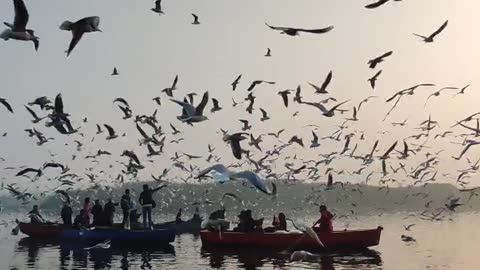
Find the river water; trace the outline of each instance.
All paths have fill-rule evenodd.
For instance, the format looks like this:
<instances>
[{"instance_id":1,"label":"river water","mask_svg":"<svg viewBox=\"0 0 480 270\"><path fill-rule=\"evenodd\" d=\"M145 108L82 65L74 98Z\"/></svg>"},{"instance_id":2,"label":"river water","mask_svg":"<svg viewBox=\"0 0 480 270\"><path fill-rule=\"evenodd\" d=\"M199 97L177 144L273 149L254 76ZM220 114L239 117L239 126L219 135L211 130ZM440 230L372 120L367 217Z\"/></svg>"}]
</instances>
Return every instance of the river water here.
<instances>
[{"instance_id":1,"label":"river water","mask_svg":"<svg viewBox=\"0 0 480 270\"><path fill-rule=\"evenodd\" d=\"M355 229L375 228L380 225L384 227L382 234L380 245L362 253L349 253L317 254L305 261L290 262L288 255L263 250L241 249L233 249L207 250L203 249L199 236L191 235L180 235L170 246L161 248L129 247L85 250L83 244L72 242L37 241L20 234L15 236L10 234L13 224L0 226L0 269L202 269L374 269L477 269L478 245L480 241L478 226L480 219L478 213L453 214L441 222L433 222L410 217L408 213L401 213L393 215L378 215L359 217L349 220L337 221L335 225L338 229L350 228ZM405 243L399 238L403 234L414 237L417 242ZM403 225L414 224L409 232L405 230ZM12 216L5 217L0 215L0 220L11 220Z\"/></svg>"}]
</instances>

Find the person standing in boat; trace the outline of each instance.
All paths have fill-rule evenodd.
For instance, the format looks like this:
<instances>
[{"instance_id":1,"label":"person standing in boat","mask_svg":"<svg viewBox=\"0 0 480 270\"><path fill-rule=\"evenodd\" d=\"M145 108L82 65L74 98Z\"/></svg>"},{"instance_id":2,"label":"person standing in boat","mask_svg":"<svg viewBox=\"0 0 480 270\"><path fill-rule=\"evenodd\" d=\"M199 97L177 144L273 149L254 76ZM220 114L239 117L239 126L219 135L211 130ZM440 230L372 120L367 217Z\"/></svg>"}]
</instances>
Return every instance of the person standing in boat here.
<instances>
[{"instance_id":1,"label":"person standing in boat","mask_svg":"<svg viewBox=\"0 0 480 270\"><path fill-rule=\"evenodd\" d=\"M61 217L64 225L67 225L71 226L72 224L72 219L73 211L69 203L67 201L63 206L61 210Z\"/></svg>"},{"instance_id":2,"label":"person standing in boat","mask_svg":"<svg viewBox=\"0 0 480 270\"><path fill-rule=\"evenodd\" d=\"M107 203L105 204L104 209L105 225L110 227L113 226L113 222L115 209L116 203L113 203L111 198L109 198Z\"/></svg>"},{"instance_id":3,"label":"person standing in boat","mask_svg":"<svg viewBox=\"0 0 480 270\"><path fill-rule=\"evenodd\" d=\"M81 209L79 213L75 218L74 220L73 227L77 228L88 227L89 223L87 217L86 219L85 210L83 209Z\"/></svg>"},{"instance_id":4,"label":"person standing in boat","mask_svg":"<svg viewBox=\"0 0 480 270\"><path fill-rule=\"evenodd\" d=\"M84 213L83 211L85 220L89 226L90 222L90 219L91 213L93 206L94 205L90 202L90 198L88 197L84 199L84 203L83 207Z\"/></svg>"},{"instance_id":5,"label":"person standing in boat","mask_svg":"<svg viewBox=\"0 0 480 270\"><path fill-rule=\"evenodd\" d=\"M130 196L130 190L128 189L126 189L124 195L122 195L120 204L122 211L123 216L122 223L122 227L125 228L130 228L130 208L132 204L132 202Z\"/></svg>"},{"instance_id":6,"label":"person standing in boat","mask_svg":"<svg viewBox=\"0 0 480 270\"><path fill-rule=\"evenodd\" d=\"M156 207L156 203L153 199L153 194L157 191L162 188L162 186L155 189L150 189L147 183L143 185L143 190L140 195L139 197L139 201L142 206L142 208L143 224L145 229L153 229L152 214L152 209Z\"/></svg>"},{"instance_id":7,"label":"person standing in boat","mask_svg":"<svg viewBox=\"0 0 480 270\"><path fill-rule=\"evenodd\" d=\"M312 226L315 228L315 231L322 232L326 232L328 233L333 232L333 223L332 221L334 216L333 215L330 211L328 211L326 206L321 204L320 209L321 218ZM316 227L314 227L318 224L320 226Z\"/></svg>"},{"instance_id":8,"label":"person standing in boat","mask_svg":"<svg viewBox=\"0 0 480 270\"><path fill-rule=\"evenodd\" d=\"M39 212L38 205L34 205L33 208L28 214L30 218L30 222L33 224L38 224L47 222L45 220Z\"/></svg>"},{"instance_id":9,"label":"person standing in boat","mask_svg":"<svg viewBox=\"0 0 480 270\"><path fill-rule=\"evenodd\" d=\"M183 221L181 217L182 217L182 208L180 208L177 213L176 216L175 222L178 224L178 223L182 223Z\"/></svg>"},{"instance_id":10,"label":"person standing in boat","mask_svg":"<svg viewBox=\"0 0 480 270\"><path fill-rule=\"evenodd\" d=\"M91 212L93 216L93 220L92 225L95 226L99 226L103 225L104 221L104 213L103 208L100 202L100 200L96 199L95 202L94 206L92 208Z\"/></svg>"},{"instance_id":11,"label":"person standing in boat","mask_svg":"<svg viewBox=\"0 0 480 270\"><path fill-rule=\"evenodd\" d=\"M201 220L201 218L199 213L199 209L197 206L195 209L195 212L192 218L192 220Z\"/></svg>"}]
</instances>

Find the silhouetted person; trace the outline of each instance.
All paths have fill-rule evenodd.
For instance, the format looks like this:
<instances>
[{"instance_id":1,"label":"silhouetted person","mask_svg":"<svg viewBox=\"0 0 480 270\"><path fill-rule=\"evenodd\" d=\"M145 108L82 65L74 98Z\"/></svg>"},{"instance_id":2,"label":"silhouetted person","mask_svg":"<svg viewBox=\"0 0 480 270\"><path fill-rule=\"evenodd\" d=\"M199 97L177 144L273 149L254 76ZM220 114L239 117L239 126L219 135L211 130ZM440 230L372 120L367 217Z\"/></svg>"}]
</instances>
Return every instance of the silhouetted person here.
<instances>
[{"instance_id":1,"label":"silhouetted person","mask_svg":"<svg viewBox=\"0 0 480 270\"><path fill-rule=\"evenodd\" d=\"M90 202L90 198L88 197L84 199L84 203L83 208L84 212L83 212L85 216L85 220L90 224L90 219L91 213L93 206L94 205Z\"/></svg>"},{"instance_id":2,"label":"silhouetted person","mask_svg":"<svg viewBox=\"0 0 480 270\"><path fill-rule=\"evenodd\" d=\"M38 205L34 205L32 209L28 214L30 218L30 222L33 224L38 224L47 222L45 220L39 212L38 207Z\"/></svg>"},{"instance_id":3,"label":"silhouetted person","mask_svg":"<svg viewBox=\"0 0 480 270\"><path fill-rule=\"evenodd\" d=\"M86 214L84 209L80 210L79 214L75 217L74 221L73 226L77 228L86 227L88 227L89 223L88 219L86 218Z\"/></svg>"},{"instance_id":4,"label":"silhouetted person","mask_svg":"<svg viewBox=\"0 0 480 270\"><path fill-rule=\"evenodd\" d=\"M200 220L201 218L199 213L199 209L197 206L195 209L195 212L192 218L192 220Z\"/></svg>"},{"instance_id":5,"label":"silhouetted person","mask_svg":"<svg viewBox=\"0 0 480 270\"><path fill-rule=\"evenodd\" d=\"M130 208L132 203L131 201L130 194L130 190L128 189L126 189L124 195L122 195L120 204L122 211L123 218L122 221L122 227L125 228L129 228L130 226Z\"/></svg>"},{"instance_id":6,"label":"silhouetted person","mask_svg":"<svg viewBox=\"0 0 480 270\"><path fill-rule=\"evenodd\" d=\"M116 204L112 202L112 199L110 198L104 207L104 212L105 222L104 222L106 226L113 226L113 222L115 209Z\"/></svg>"},{"instance_id":7,"label":"silhouetted person","mask_svg":"<svg viewBox=\"0 0 480 270\"><path fill-rule=\"evenodd\" d=\"M180 208L177 213L176 216L175 222L177 223L181 223L183 222L181 218L182 216L182 208Z\"/></svg>"},{"instance_id":8,"label":"silhouetted person","mask_svg":"<svg viewBox=\"0 0 480 270\"><path fill-rule=\"evenodd\" d=\"M61 217L64 225L72 225L72 219L73 211L69 203L64 203L64 204L61 210Z\"/></svg>"},{"instance_id":9,"label":"silhouetted person","mask_svg":"<svg viewBox=\"0 0 480 270\"><path fill-rule=\"evenodd\" d=\"M321 216L319 220L313 225L315 228L315 225L319 224L318 229L317 231L322 232L333 232L333 223L332 221L333 217L332 213L328 211L326 206L325 205L321 205L320 208L320 212Z\"/></svg>"},{"instance_id":10,"label":"silhouetted person","mask_svg":"<svg viewBox=\"0 0 480 270\"><path fill-rule=\"evenodd\" d=\"M156 207L156 203L153 199L153 193L157 191L163 187L159 187L155 189L150 189L148 185L144 183L143 188L143 190L140 195L139 200L140 204L142 205L142 209L143 223L145 229L152 229L153 225L152 218L152 209Z\"/></svg>"},{"instance_id":11,"label":"silhouetted person","mask_svg":"<svg viewBox=\"0 0 480 270\"><path fill-rule=\"evenodd\" d=\"M92 210L93 220L92 225L97 226L103 225L104 219L104 213L103 208L99 200L97 200L99 199L95 200L95 204L92 208Z\"/></svg>"}]
</instances>

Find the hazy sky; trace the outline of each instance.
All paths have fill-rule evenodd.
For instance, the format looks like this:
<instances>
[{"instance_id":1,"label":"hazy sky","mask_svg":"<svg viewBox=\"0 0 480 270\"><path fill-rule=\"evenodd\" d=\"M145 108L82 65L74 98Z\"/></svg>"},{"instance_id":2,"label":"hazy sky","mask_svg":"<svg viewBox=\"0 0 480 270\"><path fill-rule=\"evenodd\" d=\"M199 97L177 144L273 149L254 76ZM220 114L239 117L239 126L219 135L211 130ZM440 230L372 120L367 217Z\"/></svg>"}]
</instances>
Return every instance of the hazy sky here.
<instances>
[{"instance_id":1,"label":"hazy sky","mask_svg":"<svg viewBox=\"0 0 480 270\"><path fill-rule=\"evenodd\" d=\"M316 131L320 137L330 135L351 113L329 119L321 116L317 109L305 105L291 104L286 110L276 92L302 85L303 100L316 101L328 97L315 95L306 82L320 84L331 69L335 77L329 87L330 94L340 101L352 99L344 108L350 109L368 95L380 96L362 107L358 122L349 124L349 131L365 131L366 140L352 139L352 145L359 143L357 153L363 154L369 151L374 141L380 139L380 150L386 149L395 141L421 132L413 129L430 115L441 124L432 134L447 130L455 121L478 110L480 42L478 31L480 2L472 0L415 0L392 1L375 10L367 10L363 6L371 2L356 0L317 0L313 1L255 0L230 1L226 0L163 0L164 16L150 12L154 1L109 0L59 1L27 1L26 5L30 13L29 25L40 38L40 49L35 53L32 42L0 41L0 72L3 78L0 95L11 103L15 111L13 115L0 106L1 133L8 132L7 137L0 137L0 156L8 160L0 163L0 167L25 165L38 168L46 161L52 160L69 165L73 172L83 175L84 169L94 165L94 173L103 169L115 177L121 167L114 162L123 149L134 149L148 167L139 174L141 180L148 180L151 173L157 174L171 165L169 159L176 150L206 157L195 164L206 167L207 143L214 145L225 164L233 161L232 154L217 132L221 128L234 132L241 130L239 119L248 119L255 125L252 131L255 135L287 128L281 139L287 141L294 133L302 136L306 145L310 145L311 129L301 127L311 123L322 127ZM170 132L169 122L184 132L182 144L165 146L165 155L152 164L145 160L146 149L138 146L139 135L132 120L122 120L122 113L112 102L117 96L129 100L134 114L150 114L158 108L158 119L166 132ZM23 105L39 96L47 95L52 99L61 91L66 111L71 114L74 126L80 126L85 138L78 135L64 136L40 123L35 127L56 140L40 147L22 130L34 127ZM176 74L180 77L175 97L179 99L191 91L201 95L206 90L219 101L224 110L211 115L211 102L207 106L209 121L197 124L192 128L175 120L182 110L159 91L171 84ZM65 20L75 21L81 18L95 15L101 16L100 27L104 33L86 33L69 58L64 55L72 34L57 28ZM407 128L392 127L389 121L381 122L390 105L384 100L397 91L423 82L434 83L439 87L423 88L414 95L404 99L388 120L396 121L410 120ZM301 34L298 38L282 35L265 27L265 21L273 25L318 28L334 25L335 29L326 35ZM442 158L442 170L453 173L460 166L449 157L461 152L462 146L449 146L450 137L438 142L432 138L428 145L435 148L427 151L448 150ZM262 85L258 87L254 114L245 113L245 104L232 109L231 98L240 101L247 95L246 88L255 79L273 80L277 85ZM326 140L315 150L291 146L287 153L307 159L342 148L343 144ZM109 123L120 134L126 132L128 137L106 142L104 134L96 136L95 142L89 144L97 124ZM423 105L428 95L444 86L461 86L472 84L465 94L452 99L455 91L445 92L430 101L425 110ZM429 35L448 19L449 25L432 44L425 44L411 33ZM114 152L114 157L101 158L100 166L81 159L99 148ZM0 21L13 21L13 1L0 1ZM32 187L26 178L13 178L15 171L1 171L3 182ZM395 52L375 70L368 69L367 61L390 50ZM333 162L330 167L352 171L360 168L360 163L345 160ZM366 80L380 69L384 70L377 82L377 89L373 92ZM273 120L260 123L260 106L268 111ZM230 84L241 73L243 77L236 92L232 92ZM84 150L79 154L75 149L74 139L85 142ZM414 167L425 158L423 153L407 162ZM192 25L190 12L198 14L201 22L199 26ZM265 136L264 149L270 149L275 142ZM284 171L284 162L281 158L276 164L278 174ZM156 96L162 96L162 106L158 107L151 99ZM356 182L365 179L346 176L342 180ZM110 77L114 65L119 69L120 76ZM268 46L272 49L272 58L263 57ZM380 164L375 163L368 170L380 170ZM48 170L47 176L57 176L58 171ZM468 156L475 158L479 152L473 149ZM45 186L46 176L35 185ZM78 155L77 161L70 161L72 153ZM80 123L83 116L90 121L86 124ZM60 155L51 158L47 150ZM383 136L378 131L391 131ZM291 117L298 110L299 117ZM174 138L168 134L167 142ZM445 177L442 181L454 181Z\"/></svg>"}]
</instances>

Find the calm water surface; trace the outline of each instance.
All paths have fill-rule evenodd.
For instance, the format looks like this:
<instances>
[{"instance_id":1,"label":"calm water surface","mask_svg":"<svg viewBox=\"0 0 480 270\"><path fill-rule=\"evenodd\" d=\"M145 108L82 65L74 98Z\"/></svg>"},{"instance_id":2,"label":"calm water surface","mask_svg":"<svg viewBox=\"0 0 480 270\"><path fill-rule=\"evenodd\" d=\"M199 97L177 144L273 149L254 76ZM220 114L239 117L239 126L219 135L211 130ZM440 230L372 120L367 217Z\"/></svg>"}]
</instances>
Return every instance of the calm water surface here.
<instances>
[{"instance_id":1,"label":"calm water surface","mask_svg":"<svg viewBox=\"0 0 480 270\"><path fill-rule=\"evenodd\" d=\"M208 250L202 249L200 237L192 235L182 235L177 237L174 243L166 247L156 248L129 247L91 250L84 250L83 244L71 242L35 241L20 234L16 236L9 235L12 225L0 227L0 269L322 269L326 270L337 269L478 269L477 259L480 236L478 229L480 218L478 213L451 215L451 220L435 223L414 218L405 218L407 214L373 216L350 220L337 221L336 227L342 229L346 227L352 228L374 228L380 225L384 227L380 245L368 251L360 253L348 253L320 254L301 262L290 262L288 255L271 252L248 249L222 249ZM408 234L416 239L417 243L405 243L400 240L400 234ZM403 225L415 223L410 232L405 231ZM3 214L0 221L11 219Z\"/></svg>"}]
</instances>

